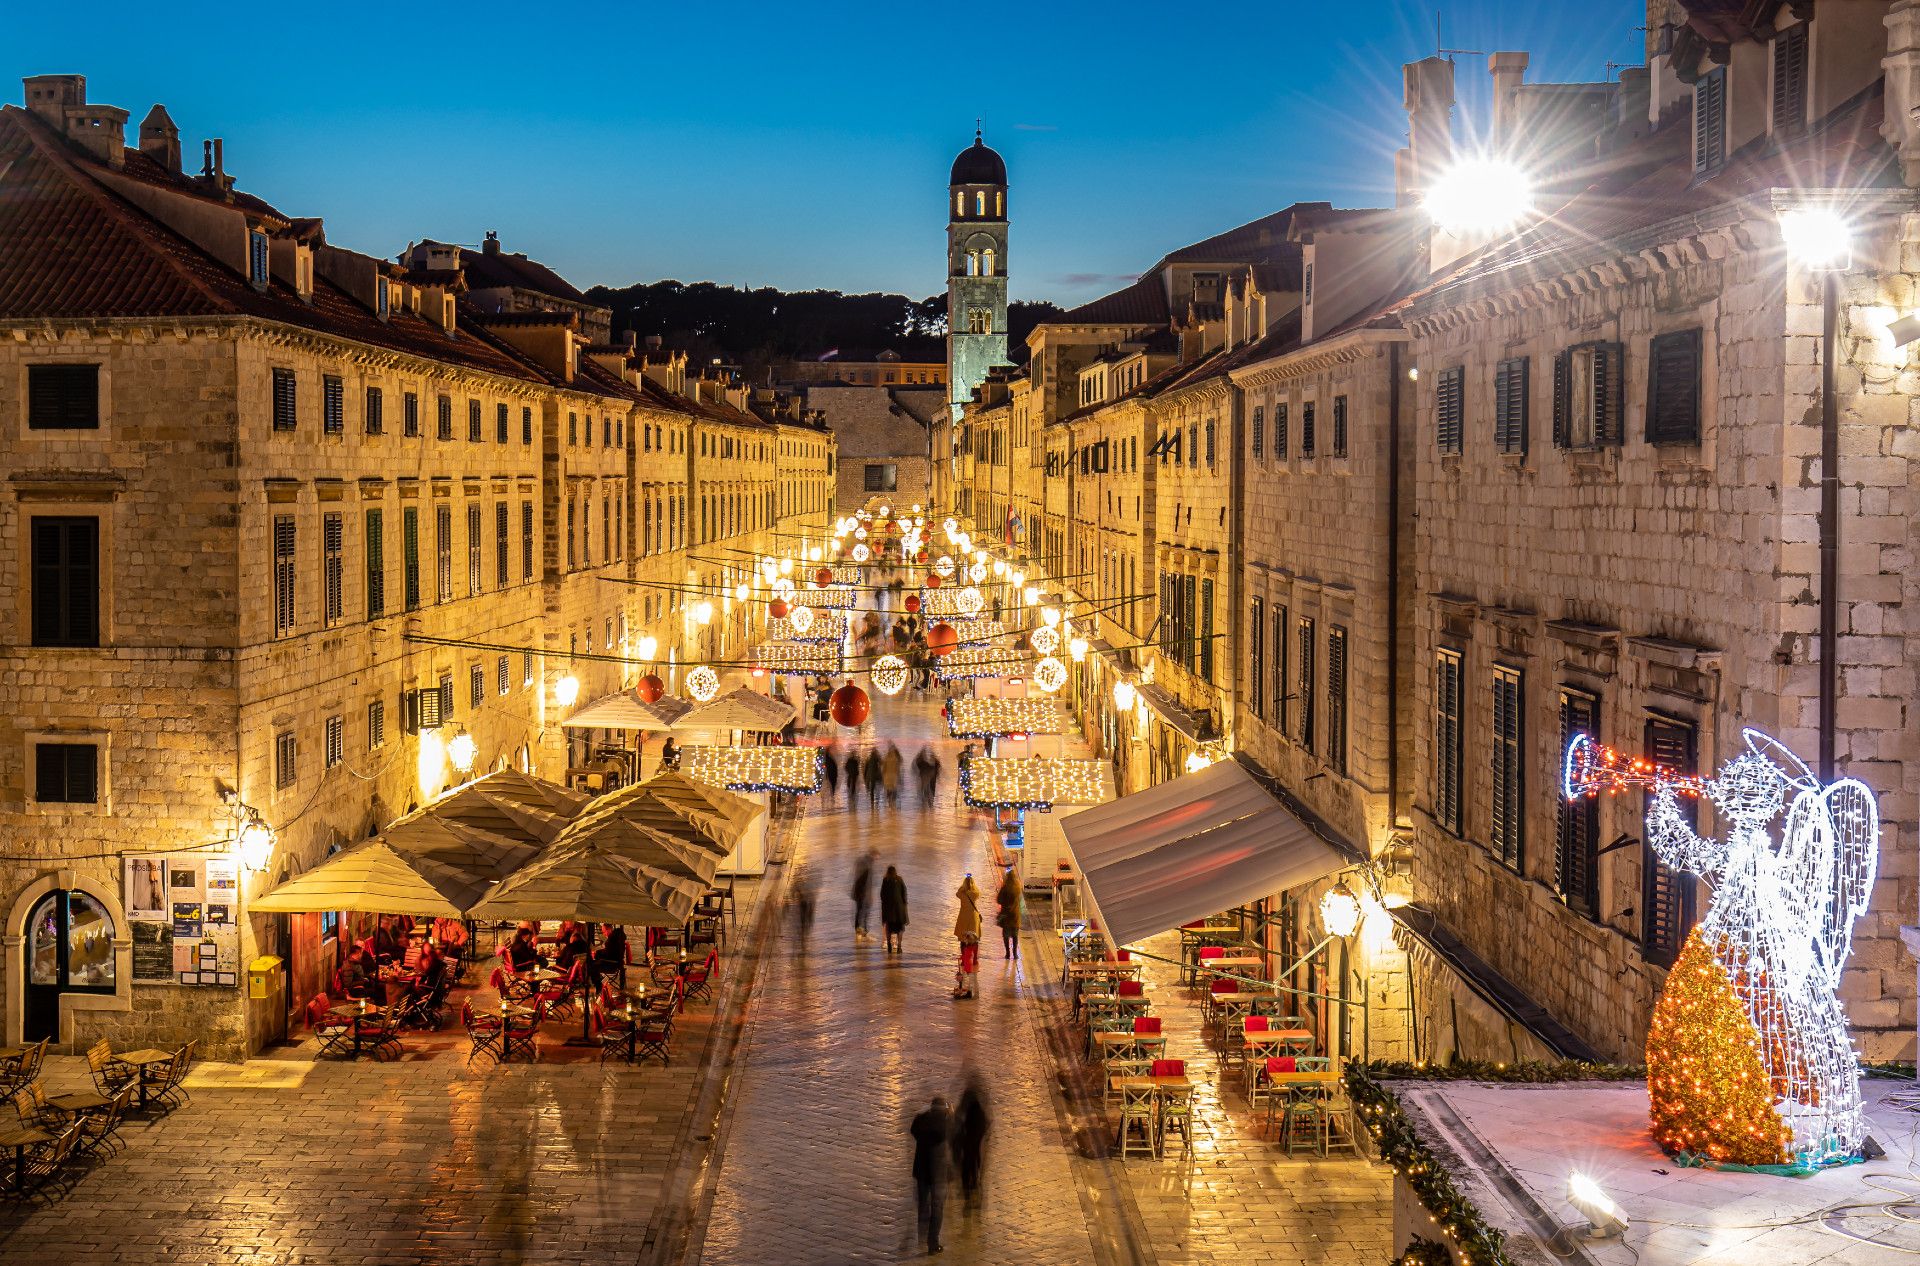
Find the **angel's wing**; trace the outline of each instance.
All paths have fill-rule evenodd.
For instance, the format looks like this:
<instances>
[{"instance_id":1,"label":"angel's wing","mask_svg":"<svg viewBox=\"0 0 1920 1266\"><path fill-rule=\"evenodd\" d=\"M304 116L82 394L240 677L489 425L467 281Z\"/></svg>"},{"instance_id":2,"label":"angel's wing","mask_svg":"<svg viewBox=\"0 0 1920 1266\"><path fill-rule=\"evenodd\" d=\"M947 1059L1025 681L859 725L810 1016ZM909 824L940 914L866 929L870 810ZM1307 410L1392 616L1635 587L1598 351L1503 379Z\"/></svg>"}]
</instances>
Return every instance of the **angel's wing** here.
<instances>
[{"instance_id":1,"label":"angel's wing","mask_svg":"<svg viewBox=\"0 0 1920 1266\"><path fill-rule=\"evenodd\" d=\"M1785 821L1781 859L1789 891L1799 894L1811 907L1810 931L1826 970L1835 981L1850 951L1853 923L1867 910L1876 874L1879 828L1877 805L1872 792L1859 781L1845 778L1819 791L1807 791L1796 797Z\"/></svg>"}]
</instances>

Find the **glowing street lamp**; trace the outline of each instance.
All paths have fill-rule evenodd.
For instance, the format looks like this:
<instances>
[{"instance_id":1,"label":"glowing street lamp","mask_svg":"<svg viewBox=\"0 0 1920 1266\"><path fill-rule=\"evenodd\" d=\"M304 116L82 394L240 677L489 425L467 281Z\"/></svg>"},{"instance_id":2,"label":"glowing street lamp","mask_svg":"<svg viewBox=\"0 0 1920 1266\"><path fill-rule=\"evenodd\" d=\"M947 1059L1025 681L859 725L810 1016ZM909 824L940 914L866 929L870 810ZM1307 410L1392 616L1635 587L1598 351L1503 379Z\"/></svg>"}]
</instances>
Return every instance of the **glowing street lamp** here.
<instances>
[{"instance_id":1,"label":"glowing street lamp","mask_svg":"<svg viewBox=\"0 0 1920 1266\"><path fill-rule=\"evenodd\" d=\"M1112 692L1113 699L1116 710L1121 713L1131 712L1138 693L1131 682L1123 679L1115 682Z\"/></svg>"},{"instance_id":2,"label":"glowing street lamp","mask_svg":"<svg viewBox=\"0 0 1920 1266\"><path fill-rule=\"evenodd\" d=\"M255 810L248 809L246 820L237 833L237 849L243 866L250 872L264 871L269 865L275 838L271 829Z\"/></svg>"},{"instance_id":3,"label":"glowing street lamp","mask_svg":"<svg viewBox=\"0 0 1920 1266\"><path fill-rule=\"evenodd\" d=\"M458 773L465 776L471 773L477 760L477 744L473 737L463 728L450 739L447 746L447 754L449 761Z\"/></svg>"},{"instance_id":4,"label":"glowing street lamp","mask_svg":"<svg viewBox=\"0 0 1920 1266\"><path fill-rule=\"evenodd\" d=\"M1435 180L1423 199L1424 208L1439 227L1455 237L1489 236L1514 226L1532 212L1534 205L1533 189L1524 171L1507 160L1483 156L1462 159Z\"/></svg>"},{"instance_id":5,"label":"glowing street lamp","mask_svg":"<svg viewBox=\"0 0 1920 1266\"><path fill-rule=\"evenodd\" d=\"M651 635L642 635L637 644L638 659L649 661L655 659L658 649L658 639Z\"/></svg>"},{"instance_id":6,"label":"glowing street lamp","mask_svg":"<svg viewBox=\"0 0 1920 1266\"><path fill-rule=\"evenodd\" d=\"M576 676L568 675L555 683L554 690L555 701L561 708L571 707L578 698L580 684Z\"/></svg>"},{"instance_id":7,"label":"glowing street lamp","mask_svg":"<svg viewBox=\"0 0 1920 1266\"><path fill-rule=\"evenodd\" d=\"M1783 242L1790 256L1803 267L1816 271L1843 271L1851 266L1852 232L1845 220L1831 208L1814 207L1787 211L1780 216L1780 226Z\"/></svg>"},{"instance_id":8,"label":"glowing street lamp","mask_svg":"<svg viewBox=\"0 0 1920 1266\"><path fill-rule=\"evenodd\" d=\"M1352 935L1358 926L1361 913L1360 901L1343 880L1324 893L1318 903L1323 925L1330 936L1343 938Z\"/></svg>"}]
</instances>

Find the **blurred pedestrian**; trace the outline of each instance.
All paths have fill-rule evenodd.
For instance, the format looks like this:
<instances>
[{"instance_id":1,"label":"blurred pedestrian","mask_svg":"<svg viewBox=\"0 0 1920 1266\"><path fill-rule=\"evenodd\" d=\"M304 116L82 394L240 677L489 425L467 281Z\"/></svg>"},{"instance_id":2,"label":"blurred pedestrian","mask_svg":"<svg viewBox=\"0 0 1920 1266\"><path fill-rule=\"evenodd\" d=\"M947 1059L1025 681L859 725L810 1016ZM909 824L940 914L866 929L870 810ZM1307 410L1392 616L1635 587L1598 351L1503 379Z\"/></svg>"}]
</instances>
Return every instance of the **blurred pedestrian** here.
<instances>
[{"instance_id":1,"label":"blurred pedestrian","mask_svg":"<svg viewBox=\"0 0 1920 1266\"><path fill-rule=\"evenodd\" d=\"M826 790L829 797L837 793L840 779L840 768L833 748L824 748L821 753L822 769Z\"/></svg>"},{"instance_id":2,"label":"blurred pedestrian","mask_svg":"<svg viewBox=\"0 0 1920 1266\"><path fill-rule=\"evenodd\" d=\"M908 905L906 885L894 866L888 865L880 886L880 910L885 938L885 948L888 953L903 952L902 935L908 923Z\"/></svg>"},{"instance_id":3,"label":"blurred pedestrian","mask_svg":"<svg viewBox=\"0 0 1920 1266\"><path fill-rule=\"evenodd\" d=\"M868 920L872 892L874 852L870 850L859 859L851 892L854 907L853 924L856 941L869 940Z\"/></svg>"},{"instance_id":4,"label":"blurred pedestrian","mask_svg":"<svg viewBox=\"0 0 1920 1266\"><path fill-rule=\"evenodd\" d=\"M793 912L798 945L803 949L809 937L815 910L815 892L813 883L810 875L803 874L797 878L790 900Z\"/></svg>"},{"instance_id":5,"label":"blurred pedestrian","mask_svg":"<svg viewBox=\"0 0 1920 1266\"><path fill-rule=\"evenodd\" d=\"M979 941L983 924L978 907L980 893L972 875L968 872L956 893L960 903L953 931L959 946L959 964L957 969L953 996L956 1000L975 998Z\"/></svg>"},{"instance_id":6,"label":"blurred pedestrian","mask_svg":"<svg viewBox=\"0 0 1920 1266\"><path fill-rule=\"evenodd\" d=\"M898 746L889 740L882 761L882 782L890 807L898 807L902 768L902 759Z\"/></svg>"},{"instance_id":7,"label":"blurred pedestrian","mask_svg":"<svg viewBox=\"0 0 1920 1266\"><path fill-rule=\"evenodd\" d=\"M1016 868L1010 866L1006 870L996 896L999 906L996 922L1002 934L1004 958L1017 961L1019 955L1019 940L1023 915L1023 887L1016 874Z\"/></svg>"},{"instance_id":8,"label":"blurred pedestrian","mask_svg":"<svg viewBox=\"0 0 1920 1266\"><path fill-rule=\"evenodd\" d=\"M868 749L864 762L863 777L866 782L870 806L877 808L883 788L883 762L878 749Z\"/></svg>"},{"instance_id":9,"label":"blurred pedestrian","mask_svg":"<svg viewBox=\"0 0 1920 1266\"><path fill-rule=\"evenodd\" d=\"M859 796L859 785L861 778L861 761L858 751L850 751L846 758L844 769L847 783L850 806L857 804Z\"/></svg>"},{"instance_id":10,"label":"blurred pedestrian","mask_svg":"<svg viewBox=\"0 0 1920 1266\"><path fill-rule=\"evenodd\" d=\"M959 1099L954 1115L951 1144L965 1206L969 1214L976 1212L980 1202L984 1161L984 1143L990 1127L984 1092L978 1076L971 1076Z\"/></svg>"},{"instance_id":11,"label":"blurred pedestrian","mask_svg":"<svg viewBox=\"0 0 1920 1266\"><path fill-rule=\"evenodd\" d=\"M916 1190L917 1223L929 1254L941 1252L940 1234L946 1186L951 1168L952 1119L945 1097L935 1095L929 1107L914 1117L909 1130L914 1142L912 1174Z\"/></svg>"},{"instance_id":12,"label":"blurred pedestrian","mask_svg":"<svg viewBox=\"0 0 1920 1266\"><path fill-rule=\"evenodd\" d=\"M934 756L930 746L922 746L914 761L914 767L920 791L920 802L922 810L931 809L934 798L934 789L938 779L939 771L938 758Z\"/></svg>"}]
</instances>

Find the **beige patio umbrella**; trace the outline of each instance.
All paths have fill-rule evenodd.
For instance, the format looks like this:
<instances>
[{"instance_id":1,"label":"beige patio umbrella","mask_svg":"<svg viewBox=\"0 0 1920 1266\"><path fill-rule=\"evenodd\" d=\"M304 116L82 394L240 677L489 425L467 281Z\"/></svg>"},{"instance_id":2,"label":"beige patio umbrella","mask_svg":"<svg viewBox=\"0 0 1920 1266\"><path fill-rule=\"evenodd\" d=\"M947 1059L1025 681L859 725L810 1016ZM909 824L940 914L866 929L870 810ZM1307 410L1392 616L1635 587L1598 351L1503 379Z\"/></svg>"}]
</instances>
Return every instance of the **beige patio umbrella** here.
<instances>
[{"instance_id":1,"label":"beige patio umbrella","mask_svg":"<svg viewBox=\"0 0 1920 1266\"><path fill-rule=\"evenodd\" d=\"M676 771L667 771L634 785L597 798L582 819L614 814L667 833L685 833L689 827L697 837L716 847L722 860L737 845L754 819L766 810L746 797L698 782Z\"/></svg>"},{"instance_id":2,"label":"beige patio umbrella","mask_svg":"<svg viewBox=\"0 0 1920 1266\"><path fill-rule=\"evenodd\" d=\"M386 840L379 837L350 847L249 903L253 912L300 913L335 911L460 919L468 907L483 897L492 881L420 854L399 850Z\"/></svg>"},{"instance_id":3,"label":"beige patio umbrella","mask_svg":"<svg viewBox=\"0 0 1920 1266\"><path fill-rule=\"evenodd\" d=\"M795 719L796 713L791 705L745 687L734 690L693 708L682 716L673 726L676 732L715 731L778 732Z\"/></svg>"},{"instance_id":4,"label":"beige patio umbrella","mask_svg":"<svg viewBox=\"0 0 1920 1266\"><path fill-rule=\"evenodd\" d=\"M563 727L667 731L694 706L689 700L665 695L650 703L629 690L596 700L577 711L562 723Z\"/></svg>"},{"instance_id":5,"label":"beige patio umbrella","mask_svg":"<svg viewBox=\"0 0 1920 1266\"><path fill-rule=\"evenodd\" d=\"M498 771L459 786L402 820L423 816L453 821L540 846L551 842L588 801L588 797L554 784L514 771Z\"/></svg>"},{"instance_id":6,"label":"beige patio umbrella","mask_svg":"<svg viewBox=\"0 0 1920 1266\"><path fill-rule=\"evenodd\" d=\"M685 821L665 829L618 812L592 813L576 819L553 845L554 850L585 846L600 847L616 853L634 863L649 866L675 876L699 881L703 887L711 884L727 852Z\"/></svg>"},{"instance_id":7,"label":"beige patio umbrella","mask_svg":"<svg viewBox=\"0 0 1920 1266\"><path fill-rule=\"evenodd\" d=\"M542 850L539 843L517 834L509 836L466 824L458 819L444 819L428 813L415 813L391 825L380 837L401 853L420 856L462 870L486 882L501 880L528 862Z\"/></svg>"}]
</instances>

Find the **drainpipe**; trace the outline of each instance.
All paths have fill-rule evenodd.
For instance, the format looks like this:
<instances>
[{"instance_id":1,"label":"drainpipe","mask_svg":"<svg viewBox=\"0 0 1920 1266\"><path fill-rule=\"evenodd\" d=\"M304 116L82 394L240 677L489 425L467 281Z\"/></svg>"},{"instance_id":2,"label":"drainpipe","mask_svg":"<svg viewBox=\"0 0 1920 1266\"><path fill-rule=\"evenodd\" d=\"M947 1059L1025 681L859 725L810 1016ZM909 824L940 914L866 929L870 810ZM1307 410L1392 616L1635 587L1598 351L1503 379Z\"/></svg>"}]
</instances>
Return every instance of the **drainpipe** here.
<instances>
[{"instance_id":1,"label":"drainpipe","mask_svg":"<svg viewBox=\"0 0 1920 1266\"><path fill-rule=\"evenodd\" d=\"M1838 663L1839 587L1839 541L1838 496L1839 435L1835 381L1838 270L1823 272L1823 317L1821 355L1821 472L1819 518L1819 544L1821 575L1819 622L1819 766L1822 783L1832 783L1835 773Z\"/></svg>"},{"instance_id":2,"label":"drainpipe","mask_svg":"<svg viewBox=\"0 0 1920 1266\"><path fill-rule=\"evenodd\" d=\"M1389 606L1386 622L1387 642L1387 676L1386 697L1389 703L1388 788L1391 820L1396 827L1400 824L1401 805L1399 745L1400 737L1399 637L1400 629L1400 469L1402 368L1401 357L1402 344L1396 340L1388 345L1389 379L1389 440L1387 560L1388 564L1387 591Z\"/></svg>"}]
</instances>

